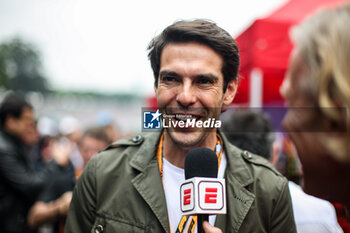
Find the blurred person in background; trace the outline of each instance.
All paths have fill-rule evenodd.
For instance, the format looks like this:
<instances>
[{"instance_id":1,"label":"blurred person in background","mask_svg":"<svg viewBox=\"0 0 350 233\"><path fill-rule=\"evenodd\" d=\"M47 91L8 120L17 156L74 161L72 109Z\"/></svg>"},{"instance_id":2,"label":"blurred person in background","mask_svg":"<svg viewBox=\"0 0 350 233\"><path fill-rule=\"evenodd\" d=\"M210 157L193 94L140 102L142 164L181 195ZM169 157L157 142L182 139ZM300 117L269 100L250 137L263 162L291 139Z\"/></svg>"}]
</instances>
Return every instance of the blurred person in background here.
<instances>
[{"instance_id":1,"label":"blurred person in background","mask_svg":"<svg viewBox=\"0 0 350 233\"><path fill-rule=\"evenodd\" d=\"M103 127L109 138L109 142L113 142L119 139L121 136L116 127L114 123L113 117L111 112L105 110L98 112L98 113L96 117L96 122L98 127Z\"/></svg>"},{"instance_id":2,"label":"blurred person in background","mask_svg":"<svg viewBox=\"0 0 350 233\"><path fill-rule=\"evenodd\" d=\"M79 149L84 161L84 168L93 156L99 152L107 148L108 145L112 142L105 127L94 127L86 130L83 134L79 143ZM83 169L76 171L76 177L78 178L81 174L83 170Z\"/></svg>"},{"instance_id":3,"label":"blurred person in background","mask_svg":"<svg viewBox=\"0 0 350 233\"><path fill-rule=\"evenodd\" d=\"M28 216L28 223L31 228L38 229L38 233L60 233L64 231L65 218L67 214L72 195L72 191L75 184L75 177L79 177L83 170L84 169L74 169L74 168L71 162L66 168L60 170L61 173L57 175L53 181L46 187L30 210ZM94 127L86 130L83 134L78 144L80 153L82 156L85 166L92 157L100 151L106 148L111 142L104 127ZM45 142L41 144L41 157L43 157L42 161L46 162L53 153L65 153L69 157L71 152L70 147L64 148L65 144L60 142L56 135L47 135L46 133L49 126L46 124L45 132L44 130L41 135ZM39 125L41 125L42 121L39 121Z\"/></svg>"},{"instance_id":4,"label":"blurred person in background","mask_svg":"<svg viewBox=\"0 0 350 233\"><path fill-rule=\"evenodd\" d=\"M230 142L236 146L242 149L247 150L253 153L261 156L269 160L273 152L273 143L275 139L274 129L268 118L260 112L254 112L247 110L237 110L231 114L223 123L223 131Z\"/></svg>"},{"instance_id":5,"label":"blurred person in background","mask_svg":"<svg viewBox=\"0 0 350 233\"><path fill-rule=\"evenodd\" d=\"M71 199L72 193L75 183L75 176L73 164L69 160L69 164L65 167L61 167L48 185L42 191L36 201L30 209L27 217L29 226L33 229L38 229L38 233L59 233L63 232L65 219ZM34 162L38 171L44 169L55 154L69 158L71 151L71 147L65 148L63 144L59 143L57 125L55 121L47 117L40 117L38 123L38 130L40 134L40 139L38 145L38 151L37 160Z\"/></svg>"},{"instance_id":6,"label":"blurred person in background","mask_svg":"<svg viewBox=\"0 0 350 233\"><path fill-rule=\"evenodd\" d=\"M63 149L64 148L70 148L70 158L72 162L75 169L79 170L83 169L84 163L82 156L79 151L78 144L81 138L82 131L80 122L75 117L68 115L62 118L59 123L59 131L61 135L59 142L61 143Z\"/></svg>"},{"instance_id":7,"label":"blurred person in background","mask_svg":"<svg viewBox=\"0 0 350 233\"><path fill-rule=\"evenodd\" d=\"M34 162L35 164L36 169L40 170L40 169L48 163L52 158L52 154L51 145L54 140L58 138L58 125L56 121L49 117L45 116L41 116L38 120L37 125L37 130L39 134L39 141L36 146L36 154Z\"/></svg>"},{"instance_id":8,"label":"blurred person in background","mask_svg":"<svg viewBox=\"0 0 350 233\"><path fill-rule=\"evenodd\" d=\"M23 137L23 141L27 148L27 155L30 161L34 161L37 159L38 149L38 144L40 140L40 136L39 133L37 129L37 123L35 120L34 123L30 126L32 127L28 127L28 133Z\"/></svg>"},{"instance_id":9,"label":"blurred person in background","mask_svg":"<svg viewBox=\"0 0 350 233\"><path fill-rule=\"evenodd\" d=\"M350 4L348 3L335 8L322 10L291 30L291 38L295 46L290 59L290 64L280 91L289 109L283 121L283 125L296 146L302 165L304 178L302 186L305 192L330 201L342 203L347 211L343 211L349 221L350 218L350 116L349 112L350 106L350 34L349 30L350 14Z\"/></svg>"},{"instance_id":10,"label":"blurred person in background","mask_svg":"<svg viewBox=\"0 0 350 233\"><path fill-rule=\"evenodd\" d=\"M223 124L223 131L230 142L240 148L261 156L269 161L274 160L276 164L278 159L272 159L278 157L277 153L283 148L275 148L275 135L273 127L269 119L262 112L254 112L246 110L241 110L233 113ZM288 183L291 195L294 215L298 233L341 233L343 232L337 221L335 209L332 204L327 201L314 197L303 192L300 186L290 180ZM283 166L287 169L289 160L284 160L287 165ZM283 174L287 174L287 171L279 171Z\"/></svg>"},{"instance_id":11,"label":"blurred person in background","mask_svg":"<svg viewBox=\"0 0 350 233\"><path fill-rule=\"evenodd\" d=\"M0 107L0 202L0 218L1 232L12 233L19 233L36 232L29 228L27 221L27 215L30 208L42 191L52 180L56 175L60 168L67 166L69 162L69 158L60 154L55 156L53 160L49 162L45 168L39 172L35 170L32 162L28 156L28 142L33 142L32 137L33 129L35 129L35 121L33 108L26 100L24 96L18 93L10 92L3 100Z\"/></svg>"}]
</instances>

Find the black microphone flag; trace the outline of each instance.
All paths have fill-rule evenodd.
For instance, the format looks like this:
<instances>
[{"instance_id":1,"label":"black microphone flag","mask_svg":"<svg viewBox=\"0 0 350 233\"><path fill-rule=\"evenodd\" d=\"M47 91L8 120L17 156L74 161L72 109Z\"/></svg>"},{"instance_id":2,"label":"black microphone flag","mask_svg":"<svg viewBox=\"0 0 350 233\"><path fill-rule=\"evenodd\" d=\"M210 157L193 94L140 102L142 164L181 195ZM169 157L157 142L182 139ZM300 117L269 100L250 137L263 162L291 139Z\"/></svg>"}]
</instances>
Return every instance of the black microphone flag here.
<instances>
[{"instance_id":1,"label":"black microphone flag","mask_svg":"<svg viewBox=\"0 0 350 233\"><path fill-rule=\"evenodd\" d=\"M195 148L186 154L185 167L185 176L186 180L180 185L180 200L181 210L184 215L196 215L211 214L226 214L226 194L225 179L217 179L218 167L218 160L214 151L206 148ZM198 224L202 224L199 221Z\"/></svg>"}]
</instances>

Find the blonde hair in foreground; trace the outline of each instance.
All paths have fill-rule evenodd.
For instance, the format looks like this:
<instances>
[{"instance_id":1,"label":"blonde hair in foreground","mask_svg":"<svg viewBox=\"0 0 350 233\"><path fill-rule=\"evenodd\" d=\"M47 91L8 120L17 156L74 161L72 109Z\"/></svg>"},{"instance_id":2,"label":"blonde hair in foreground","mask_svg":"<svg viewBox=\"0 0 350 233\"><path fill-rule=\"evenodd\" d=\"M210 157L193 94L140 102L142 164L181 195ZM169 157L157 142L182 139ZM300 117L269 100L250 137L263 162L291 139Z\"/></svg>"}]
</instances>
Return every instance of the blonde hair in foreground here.
<instances>
[{"instance_id":1,"label":"blonde hair in foreground","mask_svg":"<svg viewBox=\"0 0 350 233\"><path fill-rule=\"evenodd\" d=\"M310 71L313 94L322 114L330 121L342 126L344 131L337 134L322 133L321 136L322 143L324 143L332 155L341 161L350 162L350 154L348 153L350 148L350 118L348 110L350 109L350 28L349 24L350 20L350 3L343 4L336 8L322 10L294 28L291 36L296 46L302 53L304 59Z\"/></svg>"}]
</instances>

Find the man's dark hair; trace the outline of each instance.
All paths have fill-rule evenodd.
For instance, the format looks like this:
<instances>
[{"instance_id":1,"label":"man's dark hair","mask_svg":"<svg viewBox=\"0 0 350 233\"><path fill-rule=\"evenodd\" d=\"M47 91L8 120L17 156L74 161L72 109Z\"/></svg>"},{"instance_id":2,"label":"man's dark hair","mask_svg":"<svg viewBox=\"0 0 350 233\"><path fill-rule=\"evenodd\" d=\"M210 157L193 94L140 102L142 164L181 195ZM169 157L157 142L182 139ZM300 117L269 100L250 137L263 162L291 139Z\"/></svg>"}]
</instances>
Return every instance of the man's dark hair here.
<instances>
[{"instance_id":1,"label":"man's dark hair","mask_svg":"<svg viewBox=\"0 0 350 233\"><path fill-rule=\"evenodd\" d=\"M155 84L157 87L160 67L160 62L162 50L167 44L172 43L197 42L208 46L221 56L222 56L223 60L222 73L224 77L224 85L223 89L225 93L229 81L236 79L238 74L239 62L239 54L238 47L234 39L226 31L219 27L214 23L207 20L199 19L191 21L179 21L169 26L159 35L151 41L148 47L149 52L148 57L150 60L155 79Z\"/></svg>"},{"instance_id":2,"label":"man's dark hair","mask_svg":"<svg viewBox=\"0 0 350 233\"><path fill-rule=\"evenodd\" d=\"M231 143L236 146L243 150L247 150L253 153L261 156L269 160L272 154L273 141L274 141L273 127L268 118L263 114L259 112L244 111L242 110L233 113L228 119L223 122L223 131L226 136Z\"/></svg>"},{"instance_id":3,"label":"man's dark hair","mask_svg":"<svg viewBox=\"0 0 350 233\"><path fill-rule=\"evenodd\" d=\"M6 96L2 102L0 108L0 121L1 127L5 127L4 126L7 116L11 116L15 118L20 118L25 107L32 109L33 108L30 103L26 100L23 94L16 92L10 92L10 93L6 95Z\"/></svg>"}]
</instances>

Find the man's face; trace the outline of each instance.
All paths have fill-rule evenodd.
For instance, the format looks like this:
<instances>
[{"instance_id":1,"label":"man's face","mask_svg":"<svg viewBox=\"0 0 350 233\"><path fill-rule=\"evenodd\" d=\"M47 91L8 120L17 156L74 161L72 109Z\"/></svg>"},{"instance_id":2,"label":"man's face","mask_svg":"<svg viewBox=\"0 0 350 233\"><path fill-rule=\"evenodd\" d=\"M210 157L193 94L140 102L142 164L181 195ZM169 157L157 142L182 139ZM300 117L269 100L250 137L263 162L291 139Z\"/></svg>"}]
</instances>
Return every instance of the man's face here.
<instances>
[{"instance_id":1,"label":"man's face","mask_svg":"<svg viewBox=\"0 0 350 233\"><path fill-rule=\"evenodd\" d=\"M330 198L336 192L338 184L335 180L334 174L338 174L334 165L334 161L330 159L329 153L324 145L320 140L319 136L322 131L326 129L326 120L322 115L318 113L316 101L311 89L312 85L310 71L305 62L301 53L296 49L292 54L288 70L280 91L282 95L285 99L286 103L289 108L287 113L283 120L283 126L288 133L297 148L299 158L302 164L304 179L303 187L306 192L324 198Z\"/></svg>"},{"instance_id":2,"label":"man's face","mask_svg":"<svg viewBox=\"0 0 350 233\"><path fill-rule=\"evenodd\" d=\"M163 114L172 115L189 115L198 120L205 120L209 118L219 119L222 106L230 104L233 99L237 85L236 81L231 81L224 95L223 90L224 78L221 71L223 63L223 58L208 46L202 44L191 42L186 43L171 43L166 45L163 49L161 56L161 62L158 80L158 87L155 87L159 108ZM180 128L167 128L167 132L174 143L182 147L192 147L203 141L208 133L215 131L215 129L195 128ZM176 117L171 117L165 121L177 122L184 119Z\"/></svg>"},{"instance_id":3,"label":"man's face","mask_svg":"<svg viewBox=\"0 0 350 233\"><path fill-rule=\"evenodd\" d=\"M6 129L12 134L19 138L25 143L29 143L30 139L34 137L35 131L35 120L34 113L32 109L28 107L24 107L26 108L23 108L21 116L18 118L16 118L12 116L8 116L8 117L5 124L6 124Z\"/></svg>"}]
</instances>

